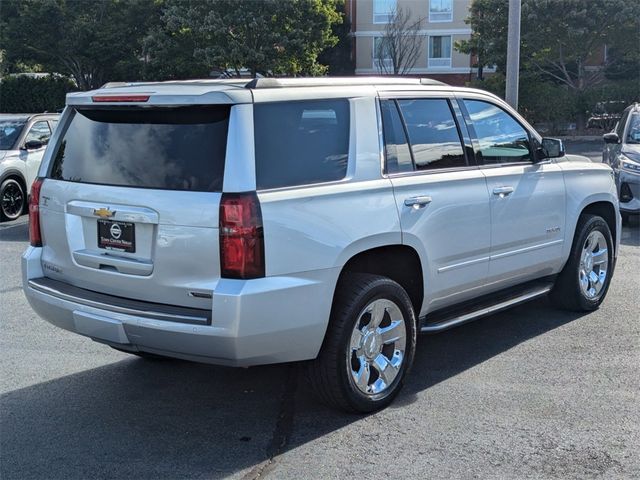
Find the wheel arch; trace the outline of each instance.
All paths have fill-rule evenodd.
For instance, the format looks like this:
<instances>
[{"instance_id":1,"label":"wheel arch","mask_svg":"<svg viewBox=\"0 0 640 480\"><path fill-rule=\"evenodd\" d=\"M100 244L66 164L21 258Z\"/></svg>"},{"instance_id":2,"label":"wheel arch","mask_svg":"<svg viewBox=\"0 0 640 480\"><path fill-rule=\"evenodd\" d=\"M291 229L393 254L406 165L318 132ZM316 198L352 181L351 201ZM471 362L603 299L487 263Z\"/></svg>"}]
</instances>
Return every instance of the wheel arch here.
<instances>
[{"instance_id":1,"label":"wheel arch","mask_svg":"<svg viewBox=\"0 0 640 480\"><path fill-rule=\"evenodd\" d=\"M25 177L23 173L19 170L13 168L9 168L0 175L0 184L6 180L12 178L18 181L24 189L26 194L28 194Z\"/></svg>"},{"instance_id":2,"label":"wheel arch","mask_svg":"<svg viewBox=\"0 0 640 480\"><path fill-rule=\"evenodd\" d=\"M334 299L342 279L350 273L368 273L388 277L403 287L411 300L416 316L419 315L424 299L424 277L419 255L415 249L409 246L401 244L394 244L371 248L358 252L346 261L339 274L334 295Z\"/></svg>"},{"instance_id":3,"label":"wheel arch","mask_svg":"<svg viewBox=\"0 0 640 480\"><path fill-rule=\"evenodd\" d=\"M591 195L584 199L577 208L571 208L570 211L576 212L575 216L567 217L567 229L563 254L563 266L565 265L569 257L576 233L576 229L581 215L586 214L593 214L601 216L607 223L611 232L615 251L614 254L617 255L619 240L619 231L620 223L617 217L618 207L617 197L610 193L603 193Z\"/></svg>"}]
</instances>

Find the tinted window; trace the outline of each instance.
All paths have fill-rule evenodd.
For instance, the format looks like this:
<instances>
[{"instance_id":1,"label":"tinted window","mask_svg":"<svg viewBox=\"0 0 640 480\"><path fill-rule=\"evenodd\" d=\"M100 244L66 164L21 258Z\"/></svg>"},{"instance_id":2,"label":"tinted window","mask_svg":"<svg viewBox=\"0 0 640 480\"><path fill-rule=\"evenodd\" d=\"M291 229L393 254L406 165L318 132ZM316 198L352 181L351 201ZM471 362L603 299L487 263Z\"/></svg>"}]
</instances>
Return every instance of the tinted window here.
<instances>
[{"instance_id":1,"label":"tinted window","mask_svg":"<svg viewBox=\"0 0 640 480\"><path fill-rule=\"evenodd\" d=\"M406 126L417 171L422 170L466 166L463 149L454 118L447 101L443 99L420 99L416 100L399 100L398 103Z\"/></svg>"},{"instance_id":2,"label":"tinted window","mask_svg":"<svg viewBox=\"0 0 640 480\"><path fill-rule=\"evenodd\" d=\"M76 182L176 190L207 191L221 191L223 178L229 111L229 106L215 106L144 110L139 109L121 110L80 110L76 112L62 139L55 157L51 174L52 178Z\"/></svg>"},{"instance_id":3,"label":"tinted window","mask_svg":"<svg viewBox=\"0 0 640 480\"><path fill-rule=\"evenodd\" d=\"M24 142L35 141L33 140L39 141L46 145L50 139L51 133L48 123L45 121L40 121L33 124L26 136Z\"/></svg>"},{"instance_id":4,"label":"tinted window","mask_svg":"<svg viewBox=\"0 0 640 480\"><path fill-rule=\"evenodd\" d=\"M349 142L349 104L346 99L334 100L262 103L255 104L254 109L256 176L257 188L264 189L317 183L340 180L346 176Z\"/></svg>"},{"instance_id":5,"label":"tinted window","mask_svg":"<svg viewBox=\"0 0 640 480\"><path fill-rule=\"evenodd\" d=\"M399 113L397 109L395 101L391 100L381 101L381 110L383 126L383 131L385 148L386 168L386 173L395 173L409 171L413 171L413 165L409 148L405 133Z\"/></svg>"},{"instance_id":6,"label":"tinted window","mask_svg":"<svg viewBox=\"0 0 640 480\"><path fill-rule=\"evenodd\" d=\"M0 150L8 150L12 148L14 144L17 140L20 135L25 124L25 121L21 120L6 120L4 121L0 121Z\"/></svg>"},{"instance_id":7,"label":"tinted window","mask_svg":"<svg viewBox=\"0 0 640 480\"><path fill-rule=\"evenodd\" d=\"M619 139L623 139L624 131L626 124L628 116L629 116L630 110L625 110L627 111L624 111L620 119L616 125L616 126L615 130L618 135Z\"/></svg>"},{"instance_id":8,"label":"tinted window","mask_svg":"<svg viewBox=\"0 0 640 480\"><path fill-rule=\"evenodd\" d=\"M640 144L640 114L636 113L629 117L629 124L627 132L627 136L625 142L629 144Z\"/></svg>"},{"instance_id":9,"label":"tinted window","mask_svg":"<svg viewBox=\"0 0 640 480\"><path fill-rule=\"evenodd\" d=\"M506 163L524 161L530 161L530 145L528 133L513 117L500 108L487 102L472 100L464 100L471 122L471 126L475 133L479 143L478 157L485 164Z\"/></svg>"}]
</instances>

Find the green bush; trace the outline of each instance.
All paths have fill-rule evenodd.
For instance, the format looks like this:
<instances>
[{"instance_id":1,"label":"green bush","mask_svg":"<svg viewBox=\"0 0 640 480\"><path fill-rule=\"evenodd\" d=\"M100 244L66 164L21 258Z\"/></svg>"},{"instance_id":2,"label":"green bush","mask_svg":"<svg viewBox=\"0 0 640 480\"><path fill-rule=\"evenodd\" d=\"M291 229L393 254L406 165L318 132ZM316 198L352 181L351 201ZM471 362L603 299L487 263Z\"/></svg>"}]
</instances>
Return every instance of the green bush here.
<instances>
[{"instance_id":1,"label":"green bush","mask_svg":"<svg viewBox=\"0 0 640 480\"><path fill-rule=\"evenodd\" d=\"M64 108L66 93L76 90L74 84L66 78L51 75L44 77L35 78L24 75L5 77L0 80L0 112L7 113L23 113L54 112Z\"/></svg>"}]
</instances>

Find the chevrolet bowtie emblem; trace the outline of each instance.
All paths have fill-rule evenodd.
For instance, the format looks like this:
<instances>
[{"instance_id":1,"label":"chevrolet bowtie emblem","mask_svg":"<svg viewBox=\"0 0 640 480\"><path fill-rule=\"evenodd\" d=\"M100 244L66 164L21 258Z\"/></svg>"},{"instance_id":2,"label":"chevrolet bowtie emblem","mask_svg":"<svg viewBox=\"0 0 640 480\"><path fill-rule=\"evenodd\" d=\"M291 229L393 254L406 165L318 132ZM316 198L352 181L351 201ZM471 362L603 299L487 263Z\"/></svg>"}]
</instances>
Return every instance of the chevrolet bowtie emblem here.
<instances>
[{"instance_id":1,"label":"chevrolet bowtie emblem","mask_svg":"<svg viewBox=\"0 0 640 480\"><path fill-rule=\"evenodd\" d=\"M95 209L93 210L93 214L102 218L109 218L114 216L116 212L117 211L112 211L108 208L101 208L99 209Z\"/></svg>"}]
</instances>

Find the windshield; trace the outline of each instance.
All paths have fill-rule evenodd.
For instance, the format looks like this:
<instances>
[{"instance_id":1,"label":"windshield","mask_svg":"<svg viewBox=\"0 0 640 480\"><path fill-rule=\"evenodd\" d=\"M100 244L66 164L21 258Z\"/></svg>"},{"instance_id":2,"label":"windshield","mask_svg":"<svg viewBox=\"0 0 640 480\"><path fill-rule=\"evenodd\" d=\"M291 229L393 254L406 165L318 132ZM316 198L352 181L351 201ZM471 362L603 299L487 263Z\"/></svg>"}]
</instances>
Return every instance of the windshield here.
<instances>
[{"instance_id":1,"label":"windshield","mask_svg":"<svg viewBox=\"0 0 640 480\"><path fill-rule=\"evenodd\" d=\"M12 148L20 134L26 122L22 120L0 120L0 150L8 150Z\"/></svg>"},{"instance_id":2,"label":"windshield","mask_svg":"<svg viewBox=\"0 0 640 480\"><path fill-rule=\"evenodd\" d=\"M635 144L640 144L640 114L636 113L630 116L629 122L629 126L627 135L626 139L626 143Z\"/></svg>"}]
</instances>

